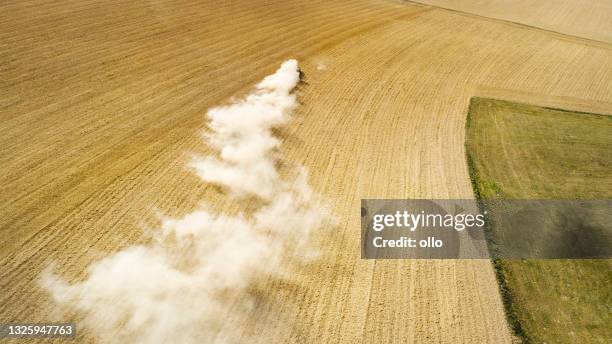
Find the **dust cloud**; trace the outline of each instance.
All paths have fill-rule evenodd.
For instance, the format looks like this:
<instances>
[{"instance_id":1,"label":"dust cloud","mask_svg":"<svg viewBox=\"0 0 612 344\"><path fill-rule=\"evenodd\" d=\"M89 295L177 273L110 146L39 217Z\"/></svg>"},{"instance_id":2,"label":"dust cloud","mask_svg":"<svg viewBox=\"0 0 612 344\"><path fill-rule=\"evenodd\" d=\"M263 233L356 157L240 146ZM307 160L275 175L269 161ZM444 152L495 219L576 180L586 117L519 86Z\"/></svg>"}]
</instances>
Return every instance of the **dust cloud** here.
<instances>
[{"instance_id":1,"label":"dust cloud","mask_svg":"<svg viewBox=\"0 0 612 344\"><path fill-rule=\"evenodd\" d=\"M205 136L206 143L219 154L194 159L189 166L206 182L220 186L227 191L231 201L255 199L256 209L236 215L213 213L206 209L199 209L181 218L164 218L152 244L131 246L88 266L88 277L83 281L71 284L56 275L51 267L42 274L41 283L58 305L80 315L80 324L104 342L179 343L232 341L230 335L218 336L220 316L229 309L226 293L239 293L249 288L258 277L283 274L296 258L291 252L308 249L310 232L329 224L332 218L324 203L308 184L306 169L295 166L294 177L281 177L278 169L280 140L273 135L273 129L288 123L297 104L296 96L293 92L300 79L297 61L288 60L273 74L266 77L245 97L228 105L210 109L207 114L210 121L210 133Z\"/></svg>"}]
</instances>

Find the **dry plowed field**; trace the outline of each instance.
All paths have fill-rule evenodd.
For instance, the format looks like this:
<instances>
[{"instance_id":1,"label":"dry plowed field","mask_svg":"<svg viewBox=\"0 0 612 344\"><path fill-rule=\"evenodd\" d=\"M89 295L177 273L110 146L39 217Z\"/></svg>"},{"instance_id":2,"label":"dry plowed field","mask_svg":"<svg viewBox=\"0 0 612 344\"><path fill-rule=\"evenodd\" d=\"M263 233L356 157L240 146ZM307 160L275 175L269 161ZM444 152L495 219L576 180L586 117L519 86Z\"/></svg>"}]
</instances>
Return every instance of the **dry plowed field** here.
<instances>
[{"instance_id":1,"label":"dry plowed field","mask_svg":"<svg viewBox=\"0 0 612 344\"><path fill-rule=\"evenodd\" d=\"M473 198L464 149L464 126L470 97L478 95L598 113L612 113L612 44L604 42L606 31L592 37L539 29L536 17L524 25L400 1L33 1L13 0L0 3L0 207L0 322L54 320L51 299L38 286L39 273L50 261L58 261L59 273L70 281L86 277L84 267L116 250L140 242L143 228L154 224L157 211L176 216L193 210L202 200L230 210L231 206L217 189L204 184L184 166L192 153L209 150L201 141L206 109L243 93L287 58L297 58L307 81L299 89L300 106L288 128L281 130L286 160L303 164L310 170L310 183L330 202L339 221L338 227L323 233L322 258L299 269L290 281L268 280L262 288L262 300L244 322L244 314L219 314L246 338L269 342L365 343L382 342L457 343L508 343L512 340L490 261L360 260L360 198ZM606 26L591 23L598 18L583 18L594 31Z\"/></svg>"}]
</instances>

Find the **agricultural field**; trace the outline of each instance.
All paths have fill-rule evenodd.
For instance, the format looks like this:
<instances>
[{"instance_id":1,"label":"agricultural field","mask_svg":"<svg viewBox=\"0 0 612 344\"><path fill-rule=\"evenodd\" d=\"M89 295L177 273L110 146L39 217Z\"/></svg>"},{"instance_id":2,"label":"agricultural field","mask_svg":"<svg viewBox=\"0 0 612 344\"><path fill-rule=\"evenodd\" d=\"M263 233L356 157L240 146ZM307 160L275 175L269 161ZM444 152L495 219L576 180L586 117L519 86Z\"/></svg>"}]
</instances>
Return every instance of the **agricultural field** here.
<instances>
[{"instance_id":1,"label":"agricultural field","mask_svg":"<svg viewBox=\"0 0 612 344\"><path fill-rule=\"evenodd\" d=\"M361 198L474 198L464 146L466 117L472 96L492 97L584 112L612 113L612 47L601 11L582 11L575 19L597 35L550 31L545 20L530 15L526 26L491 17L470 16L443 8L404 1L365 0L303 1L60 1L40 0L32 1L5 1L0 4L0 110L0 234L0 323L79 320L78 314L60 312L48 293L40 285L40 275L53 262L60 277L72 283L86 279L89 265L122 249L148 242L147 231L159 225L158 213L181 217L205 202L218 211L233 213L240 211L218 187L205 184L186 167L192 155L213 153L201 138L207 129L206 110L247 94L254 85L288 59L297 59L304 79L297 89L298 104L291 122L277 132L285 162L305 166L311 187L329 203L338 223L314 234L320 242L318 258L296 267L284 278L262 276L245 294L228 295L224 311L215 315L224 322L218 333L230 332L242 342L425 343L511 343L517 340L507 322L493 266L489 260L362 260L359 255L360 221L358 210ZM572 10L578 2L550 2L556 11ZM236 312L240 304L254 295L256 301L248 312ZM79 331L78 341L94 342L96 337L88 331Z\"/></svg>"},{"instance_id":2,"label":"agricultural field","mask_svg":"<svg viewBox=\"0 0 612 344\"><path fill-rule=\"evenodd\" d=\"M501 0L488 2L485 6L483 1L473 0L454 1L450 0L418 0L414 3L428 4L455 11L462 14L480 16L484 18L492 18L547 31L608 43L612 43L612 23L607 19L612 11L612 2L599 0L585 0L581 1L567 0L538 1L530 0Z\"/></svg>"},{"instance_id":3,"label":"agricultural field","mask_svg":"<svg viewBox=\"0 0 612 344\"><path fill-rule=\"evenodd\" d=\"M490 99L473 98L470 106L466 138L467 152L473 165L474 185L482 199L587 199L604 200L612 197L612 119L611 115L574 112ZM612 337L612 319L609 310L612 299L610 280L612 276L612 261L597 259L535 259L505 260L496 261L507 296L509 312L516 328L531 343L605 343Z\"/></svg>"}]
</instances>

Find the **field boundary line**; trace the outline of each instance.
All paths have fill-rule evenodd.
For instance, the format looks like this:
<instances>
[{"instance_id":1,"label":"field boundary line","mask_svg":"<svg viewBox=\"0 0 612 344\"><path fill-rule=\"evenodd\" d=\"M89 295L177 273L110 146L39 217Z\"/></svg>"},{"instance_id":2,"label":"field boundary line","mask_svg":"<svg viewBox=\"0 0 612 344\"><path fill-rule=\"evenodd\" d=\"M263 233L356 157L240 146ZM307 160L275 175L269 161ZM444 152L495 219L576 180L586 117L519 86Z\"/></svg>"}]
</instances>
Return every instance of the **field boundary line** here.
<instances>
[{"instance_id":1,"label":"field boundary line","mask_svg":"<svg viewBox=\"0 0 612 344\"><path fill-rule=\"evenodd\" d=\"M497 99L507 101L515 102L547 108L558 110L612 116L612 103L604 101L566 96L553 96L529 91L525 91L505 88L492 87L483 85L476 87L470 99L475 97L482 98Z\"/></svg>"},{"instance_id":2,"label":"field boundary line","mask_svg":"<svg viewBox=\"0 0 612 344\"><path fill-rule=\"evenodd\" d=\"M402 0L405 2L417 6L423 6L437 9L455 14L493 22L497 22L534 31L537 31L548 34L562 40L565 40L573 43L586 45L594 47L612 50L612 42L608 42L561 32L537 26L513 21L508 19L496 18L464 11L441 6L424 3L416 0Z\"/></svg>"}]
</instances>

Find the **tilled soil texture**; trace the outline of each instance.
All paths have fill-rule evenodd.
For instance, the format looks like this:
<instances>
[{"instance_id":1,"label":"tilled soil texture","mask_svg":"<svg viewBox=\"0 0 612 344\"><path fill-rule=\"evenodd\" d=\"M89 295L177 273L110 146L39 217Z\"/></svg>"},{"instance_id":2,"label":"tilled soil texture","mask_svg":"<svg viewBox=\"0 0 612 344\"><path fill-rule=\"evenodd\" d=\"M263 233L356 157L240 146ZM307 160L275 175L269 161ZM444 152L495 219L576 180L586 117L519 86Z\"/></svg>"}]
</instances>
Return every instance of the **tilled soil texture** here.
<instances>
[{"instance_id":1,"label":"tilled soil texture","mask_svg":"<svg viewBox=\"0 0 612 344\"><path fill-rule=\"evenodd\" d=\"M286 161L305 165L310 170L310 183L332 204L339 226L320 233L322 255L319 259L296 270L290 280L269 279L261 284L257 306L249 315L219 314L246 339L263 342L324 342L507 343L512 341L491 263L485 260L447 261L406 260L370 261L359 259L359 207L361 198L473 198L464 149L464 127L470 96L479 95L607 114L612 110L612 44L422 5L393 1L187 1L4 1L0 6L0 75L2 120L0 142L1 265L0 322L67 320L54 313L55 306L37 282L41 272L51 260L58 263L58 274L71 281L86 277L86 266L115 251L141 241L143 229L154 225L157 211L174 216L187 213L203 201L228 212L237 210L216 187L205 185L185 167L192 154L210 152L201 140L207 109L244 93L287 58L298 58L306 80L299 88L300 105L290 126L280 131ZM82 341L94 340L86 333L79 333Z\"/></svg>"}]
</instances>

